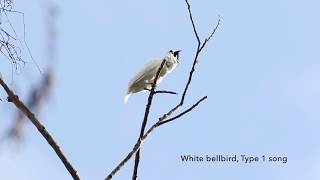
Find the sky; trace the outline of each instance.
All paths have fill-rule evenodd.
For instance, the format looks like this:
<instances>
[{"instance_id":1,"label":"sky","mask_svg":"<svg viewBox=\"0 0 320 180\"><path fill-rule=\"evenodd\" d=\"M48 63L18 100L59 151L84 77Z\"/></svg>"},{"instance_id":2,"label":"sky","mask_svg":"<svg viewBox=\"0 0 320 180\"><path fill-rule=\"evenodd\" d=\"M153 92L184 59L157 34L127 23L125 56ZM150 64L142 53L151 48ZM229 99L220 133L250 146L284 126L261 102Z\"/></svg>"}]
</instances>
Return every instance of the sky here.
<instances>
[{"instance_id":1,"label":"sky","mask_svg":"<svg viewBox=\"0 0 320 180\"><path fill-rule=\"evenodd\" d=\"M200 57L185 103L181 110L186 109L203 96L209 96L196 109L179 119L161 127L152 133L143 145L138 177L144 179L224 179L299 180L303 179L316 180L320 178L320 146L317 140L320 138L320 109L320 50L319 0L282 0L256 1L252 0L234 1L227 0L205 1L189 0L201 40L208 36L221 16L221 25L211 41L206 46ZM58 9L56 19L57 40L54 85L51 96L38 115L83 179L104 179L132 148L138 137L147 99L147 93L132 94L127 104L123 103L129 80L147 60L164 56L169 49L182 49L180 63L174 71L159 85L159 89L172 90L182 92L188 76L196 48L196 41L188 15L187 7L183 0L175 1L166 0L160 1L109 1L97 0L89 1L53 1ZM72 179L54 152L32 124L28 123L25 128L25 135L21 143L7 142L0 144L0 179L23 179L27 180L46 179ZM41 74L37 68L44 69L48 63L46 10L44 1L32 0L30 1L15 1L15 9L24 12L26 29L25 37L35 62L33 62L24 48L25 66L17 72L12 72L10 63L1 55L0 68L3 78L25 102L27 90L41 78ZM220 155L237 156L241 160L240 155L259 157L260 161L255 163L209 162L182 162L181 155L193 155L201 157ZM163 94L155 97L148 123L148 127L156 122L157 118L174 106L179 100L178 96ZM0 100L0 136L11 125L15 109L12 104ZM133 167L133 159L113 179L131 179ZM10 16L19 36L23 38L23 28L20 15ZM288 162L261 162L262 155L269 157L288 157ZM7 98L2 88L0 94L1 99Z\"/></svg>"}]
</instances>

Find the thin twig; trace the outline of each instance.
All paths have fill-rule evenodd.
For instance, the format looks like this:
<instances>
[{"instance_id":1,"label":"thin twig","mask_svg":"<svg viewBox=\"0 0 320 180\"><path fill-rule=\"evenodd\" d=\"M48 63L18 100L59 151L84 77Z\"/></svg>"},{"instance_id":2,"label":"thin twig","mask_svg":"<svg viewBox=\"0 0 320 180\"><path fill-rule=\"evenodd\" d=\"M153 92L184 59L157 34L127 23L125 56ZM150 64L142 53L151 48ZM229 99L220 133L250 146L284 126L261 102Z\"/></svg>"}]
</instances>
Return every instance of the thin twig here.
<instances>
[{"instance_id":1,"label":"thin twig","mask_svg":"<svg viewBox=\"0 0 320 180\"><path fill-rule=\"evenodd\" d=\"M152 131L154 131L157 127L161 127L160 126L170 122L176 119L181 117L192 110L196 107L203 101L208 98L206 97L208 96L206 96L202 98L196 102L196 103L186 110L178 115L165 121L163 121L160 117L158 121L158 122L154 124L151 128L150 127L144 136L143 136L142 140L144 141Z\"/></svg>"},{"instance_id":2,"label":"thin twig","mask_svg":"<svg viewBox=\"0 0 320 180\"><path fill-rule=\"evenodd\" d=\"M192 110L197 106L200 104L198 103L200 103L208 97L206 96L205 96L199 100L192 106L186 110L179 114L174 117L171 118L166 120L162 120L159 122L159 126L160 126L162 125L170 122L181 117Z\"/></svg>"},{"instance_id":3,"label":"thin twig","mask_svg":"<svg viewBox=\"0 0 320 180\"><path fill-rule=\"evenodd\" d=\"M169 94L173 94L177 95L179 93L172 91L162 90L158 90L154 92L155 94L162 93Z\"/></svg>"},{"instance_id":4,"label":"thin twig","mask_svg":"<svg viewBox=\"0 0 320 180\"><path fill-rule=\"evenodd\" d=\"M219 15L217 23L215 27L209 37L205 39L204 43L202 45L199 50L201 52L204 47L206 44L213 36L216 32L221 22L221 18Z\"/></svg>"},{"instance_id":5,"label":"thin twig","mask_svg":"<svg viewBox=\"0 0 320 180\"><path fill-rule=\"evenodd\" d=\"M178 93L173 91L161 90L156 90L155 92L154 90L154 94L159 94L163 93L164 94L173 94L177 95ZM151 90L147 88L145 88L143 89L150 92Z\"/></svg>"},{"instance_id":6,"label":"thin twig","mask_svg":"<svg viewBox=\"0 0 320 180\"><path fill-rule=\"evenodd\" d=\"M0 77L0 84L6 92L8 95L8 101L13 102L15 106L23 112L30 120L36 127L41 134L43 136L53 149L71 175L75 180L80 180L80 178L76 171L71 164L62 151L59 146L50 134L34 114L27 108L23 102L19 100L19 98L8 86Z\"/></svg>"},{"instance_id":7,"label":"thin twig","mask_svg":"<svg viewBox=\"0 0 320 180\"><path fill-rule=\"evenodd\" d=\"M195 34L198 44L201 44L201 42L198 34L196 28L195 23L193 19L193 16L191 11L191 7L188 1L189 0L185 0L185 2L186 2L189 14L189 18L190 18L192 24L193 30Z\"/></svg>"}]
</instances>

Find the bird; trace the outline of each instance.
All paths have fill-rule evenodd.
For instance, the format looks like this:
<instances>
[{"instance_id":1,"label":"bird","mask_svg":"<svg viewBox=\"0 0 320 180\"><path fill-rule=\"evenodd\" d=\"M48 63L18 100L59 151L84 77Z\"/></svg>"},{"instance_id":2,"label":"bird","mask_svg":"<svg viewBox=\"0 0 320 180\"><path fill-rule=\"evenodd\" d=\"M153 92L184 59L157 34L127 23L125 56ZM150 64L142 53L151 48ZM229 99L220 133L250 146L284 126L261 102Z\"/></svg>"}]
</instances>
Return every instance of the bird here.
<instances>
[{"instance_id":1,"label":"bird","mask_svg":"<svg viewBox=\"0 0 320 180\"><path fill-rule=\"evenodd\" d=\"M125 103L127 103L128 99L129 98L131 94L143 91L151 90L154 79L164 59L166 61L165 62L162 68L157 81L156 83L159 84L167 74L171 73L175 68L179 62L179 54L182 50L169 50L163 58L155 59L148 62L141 68L129 82L128 85L128 89L125 98Z\"/></svg>"}]
</instances>

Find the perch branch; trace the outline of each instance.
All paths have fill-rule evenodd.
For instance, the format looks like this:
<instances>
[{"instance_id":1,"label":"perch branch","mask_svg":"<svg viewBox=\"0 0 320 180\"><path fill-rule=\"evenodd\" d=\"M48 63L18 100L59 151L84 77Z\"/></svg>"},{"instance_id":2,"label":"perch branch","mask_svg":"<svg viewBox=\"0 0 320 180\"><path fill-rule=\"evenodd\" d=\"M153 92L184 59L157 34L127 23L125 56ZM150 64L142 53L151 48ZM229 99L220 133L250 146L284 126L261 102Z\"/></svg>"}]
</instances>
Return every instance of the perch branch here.
<instances>
[{"instance_id":1,"label":"perch branch","mask_svg":"<svg viewBox=\"0 0 320 180\"><path fill-rule=\"evenodd\" d=\"M43 136L53 149L71 175L75 180L80 180L80 178L76 171L71 164L62 151L59 146L50 134L35 115L27 108L23 102L19 100L19 98L8 86L0 77L0 84L6 92L8 95L8 102L11 102L26 115L38 130L41 134Z\"/></svg>"},{"instance_id":2,"label":"perch branch","mask_svg":"<svg viewBox=\"0 0 320 180\"><path fill-rule=\"evenodd\" d=\"M148 98L148 100L145 111L144 118L142 124L140 133L139 137L138 142L141 141L142 138L144 134L146 125L147 123L148 117L152 103L153 97L155 93L156 83L159 77L161 71L164 65L165 61L165 59L164 59L159 67L153 82L152 85ZM140 155L140 150L141 149L137 150L135 158L134 170L132 179L136 179L137 175L138 165L139 167Z\"/></svg>"},{"instance_id":3,"label":"perch branch","mask_svg":"<svg viewBox=\"0 0 320 180\"><path fill-rule=\"evenodd\" d=\"M178 93L173 91L159 90L155 91L155 94L162 93L171 94L173 94L177 95Z\"/></svg>"},{"instance_id":4,"label":"perch branch","mask_svg":"<svg viewBox=\"0 0 320 180\"><path fill-rule=\"evenodd\" d=\"M178 93L173 91L161 90L157 90L153 92L155 93L153 94L162 94L160 93L169 94L173 94L177 95ZM147 88L145 88L143 89L150 92L151 90Z\"/></svg>"}]
</instances>

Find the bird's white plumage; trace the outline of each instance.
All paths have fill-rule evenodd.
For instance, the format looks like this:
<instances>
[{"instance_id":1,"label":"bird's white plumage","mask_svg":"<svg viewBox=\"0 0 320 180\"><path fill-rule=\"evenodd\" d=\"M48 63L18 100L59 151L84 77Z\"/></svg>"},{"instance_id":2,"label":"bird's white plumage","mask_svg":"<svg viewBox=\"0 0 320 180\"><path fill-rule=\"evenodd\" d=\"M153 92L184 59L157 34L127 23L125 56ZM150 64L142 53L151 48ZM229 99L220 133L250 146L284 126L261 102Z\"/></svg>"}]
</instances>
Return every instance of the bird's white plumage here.
<instances>
[{"instance_id":1,"label":"bird's white plumage","mask_svg":"<svg viewBox=\"0 0 320 180\"><path fill-rule=\"evenodd\" d=\"M160 72L157 82L157 84L159 84L165 76L173 70L176 66L178 62L179 54L180 51L175 51L170 50L166 55L165 57L160 59L152 60L146 63L129 82L128 85L128 89L127 94L125 97L125 103L127 102L129 97L132 93L136 93L148 89L150 90L155 77L160 67L163 60L165 60L165 63Z\"/></svg>"},{"instance_id":2,"label":"bird's white plumage","mask_svg":"<svg viewBox=\"0 0 320 180\"><path fill-rule=\"evenodd\" d=\"M128 99L129 98L131 94L127 94L125 97L125 103L127 103Z\"/></svg>"},{"instance_id":3,"label":"bird's white plumage","mask_svg":"<svg viewBox=\"0 0 320 180\"><path fill-rule=\"evenodd\" d=\"M137 74L129 81L128 86L129 87L136 83L140 81L146 80L150 80L153 78L150 76L155 76L159 67L160 67L162 60L163 59L156 59L158 60L153 60L149 61L143 66L141 70L139 70ZM147 81L146 83L148 83ZM150 83L152 83L151 81Z\"/></svg>"}]
</instances>

